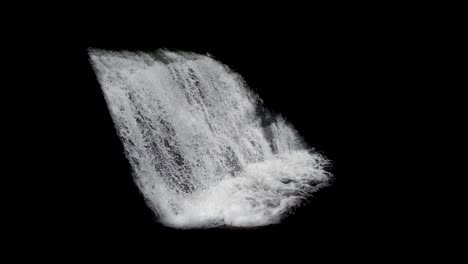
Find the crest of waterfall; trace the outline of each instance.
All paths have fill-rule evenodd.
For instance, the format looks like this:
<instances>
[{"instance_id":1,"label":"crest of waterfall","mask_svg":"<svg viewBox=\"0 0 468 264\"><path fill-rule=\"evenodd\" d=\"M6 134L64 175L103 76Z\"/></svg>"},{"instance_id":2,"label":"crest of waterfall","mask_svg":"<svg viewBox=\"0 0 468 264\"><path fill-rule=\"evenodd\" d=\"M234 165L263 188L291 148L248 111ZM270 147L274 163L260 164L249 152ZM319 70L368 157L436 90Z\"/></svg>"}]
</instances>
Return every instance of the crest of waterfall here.
<instances>
[{"instance_id":1,"label":"crest of waterfall","mask_svg":"<svg viewBox=\"0 0 468 264\"><path fill-rule=\"evenodd\" d=\"M159 221L166 225L179 228L227 226L258 226L278 223L289 210L304 201L317 189L328 182L330 175L324 170L328 161L315 152L303 142L295 129L281 117L270 114L262 105L261 99L248 88L242 77L211 57L185 52L158 51L154 53L115 52L100 50L90 50L89 54L117 131L123 144L126 156L132 168L134 178L148 204L154 211Z\"/></svg>"}]
</instances>

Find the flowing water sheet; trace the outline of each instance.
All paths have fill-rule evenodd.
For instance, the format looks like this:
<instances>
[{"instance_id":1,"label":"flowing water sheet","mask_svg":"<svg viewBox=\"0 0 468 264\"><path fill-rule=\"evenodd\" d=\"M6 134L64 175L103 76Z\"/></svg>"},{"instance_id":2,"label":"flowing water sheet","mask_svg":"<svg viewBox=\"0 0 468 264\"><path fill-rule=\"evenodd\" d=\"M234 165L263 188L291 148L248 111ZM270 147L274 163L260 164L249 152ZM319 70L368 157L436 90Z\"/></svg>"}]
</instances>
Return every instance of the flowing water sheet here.
<instances>
[{"instance_id":1,"label":"flowing water sheet","mask_svg":"<svg viewBox=\"0 0 468 264\"><path fill-rule=\"evenodd\" d=\"M330 174L325 171L327 161L304 143L294 128L281 117L270 114L262 105L261 99L248 88L241 77L226 66L210 57L186 52L172 52L164 50L151 53L115 52L100 50L90 50L89 55L117 130L125 149L125 154L131 165L136 183L160 222L171 227L182 228L227 226L250 227L277 223L292 209L308 199L315 190L329 182Z\"/></svg>"}]
</instances>

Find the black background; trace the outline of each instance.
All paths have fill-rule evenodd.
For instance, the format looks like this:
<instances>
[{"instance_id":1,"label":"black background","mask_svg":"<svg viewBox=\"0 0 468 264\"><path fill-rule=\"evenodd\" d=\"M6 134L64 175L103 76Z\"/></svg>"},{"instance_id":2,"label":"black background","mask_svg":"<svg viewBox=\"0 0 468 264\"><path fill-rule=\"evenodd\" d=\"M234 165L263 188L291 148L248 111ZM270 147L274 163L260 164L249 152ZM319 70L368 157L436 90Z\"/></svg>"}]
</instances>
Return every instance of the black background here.
<instances>
[{"instance_id":1,"label":"black background","mask_svg":"<svg viewBox=\"0 0 468 264\"><path fill-rule=\"evenodd\" d=\"M399 149L398 135L404 131L404 124L394 125L393 117L412 95L406 90L411 83L401 81L412 71L413 53L419 47L409 40L417 31L395 29L385 22L376 24L369 20L360 21L344 19L304 19L272 24L264 23L221 26L203 21L193 26L188 22L172 27L141 28L121 25L125 22L120 20L116 24L81 25L67 29L47 43L46 64L42 64L44 75L50 78L48 91L54 104L42 106L54 129L48 135L58 148L53 150L43 147L38 155L49 165L50 181L44 208L40 209L39 227L43 233L37 238L51 237L61 249L96 250L123 248L137 248L143 252L168 253L184 258L190 248L197 255L221 254L226 251L255 252L260 256L288 255L292 252L303 254L357 254L365 252L385 252L410 247L414 231L401 227L408 224L407 213L409 209L399 206L401 191L393 192L402 184L390 179L394 169L387 164L390 153ZM334 176L333 184L317 192L308 204L277 225L246 229L176 230L159 225L133 182L128 163L86 52L89 47L113 50L152 51L162 48L209 54L243 76L247 83L264 101L265 105L290 121L309 144L332 161L331 172ZM394 238L401 240L397 245L390 242Z\"/></svg>"}]
</instances>

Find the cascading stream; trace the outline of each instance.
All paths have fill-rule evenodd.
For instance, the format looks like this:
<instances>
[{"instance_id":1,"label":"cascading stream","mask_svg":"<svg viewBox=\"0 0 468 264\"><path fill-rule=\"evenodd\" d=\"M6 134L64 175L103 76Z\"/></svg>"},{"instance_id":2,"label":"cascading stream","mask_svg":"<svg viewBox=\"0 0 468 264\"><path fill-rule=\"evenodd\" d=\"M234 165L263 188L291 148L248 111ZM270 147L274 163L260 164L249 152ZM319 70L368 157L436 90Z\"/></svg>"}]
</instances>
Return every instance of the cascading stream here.
<instances>
[{"instance_id":1,"label":"cascading stream","mask_svg":"<svg viewBox=\"0 0 468 264\"><path fill-rule=\"evenodd\" d=\"M163 51L152 53L115 52L100 50L90 50L89 54L115 125L124 147L126 156L132 167L135 180L145 198L163 224L178 228L211 227L224 225L245 227L266 225L279 222L288 211L302 202L321 186L326 185L331 175L325 171L327 160L315 152L304 143L294 128L280 116L273 116L266 111L257 95L250 91L241 77L226 66L210 57L192 53Z\"/></svg>"}]
</instances>

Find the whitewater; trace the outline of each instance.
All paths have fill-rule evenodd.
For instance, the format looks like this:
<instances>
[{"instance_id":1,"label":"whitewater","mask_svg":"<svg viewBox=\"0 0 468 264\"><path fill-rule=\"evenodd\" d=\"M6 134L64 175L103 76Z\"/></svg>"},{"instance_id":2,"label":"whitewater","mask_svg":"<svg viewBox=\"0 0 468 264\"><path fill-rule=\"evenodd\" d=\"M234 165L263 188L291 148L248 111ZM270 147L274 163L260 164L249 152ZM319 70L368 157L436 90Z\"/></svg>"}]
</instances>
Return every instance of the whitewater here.
<instances>
[{"instance_id":1,"label":"whitewater","mask_svg":"<svg viewBox=\"0 0 468 264\"><path fill-rule=\"evenodd\" d=\"M305 143L293 126L282 117L267 110L261 98L251 91L241 76L209 55L201 55L189 52L161 50L150 52L111 51L90 49L89 56L131 168L134 179L148 205L154 211L157 221L174 228L206 228L223 226L252 227L278 223L298 206L309 200L313 193L330 182L331 174L327 172L329 161Z\"/></svg>"}]
</instances>

